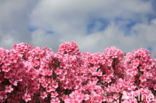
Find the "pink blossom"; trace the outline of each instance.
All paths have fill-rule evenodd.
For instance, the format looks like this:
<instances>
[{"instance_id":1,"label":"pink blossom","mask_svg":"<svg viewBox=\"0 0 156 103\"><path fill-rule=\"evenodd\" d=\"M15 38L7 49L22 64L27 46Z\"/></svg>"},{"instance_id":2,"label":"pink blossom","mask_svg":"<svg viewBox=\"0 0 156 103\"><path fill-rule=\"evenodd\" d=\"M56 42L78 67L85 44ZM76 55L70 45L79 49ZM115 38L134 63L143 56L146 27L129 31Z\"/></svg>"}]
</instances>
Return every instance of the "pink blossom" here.
<instances>
[{"instance_id":1,"label":"pink blossom","mask_svg":"<svg viewBox=\"0 0 156 103\"><path fill-rule=\"evenodd\" d=\"M11 68L9 67L4 67L3 66L2 71L7 72L9 72Z\"/></svg>"},{"instance_id":2,"label":"pink blossom","mask_svg":"<svg viewBox=\"0 0 156 103\"><path fill-rule=\"evenodd\" d=\"M57 53L55 53L50 49L46 47L45 48L35 47L25 43L15 44L11 50L7 50L0 48L0 103L6 102L10 103L13 101L17 103L25 101L26 102L34 103L37 101L41 103L60 103L61 101L65 103L83 103L81 102L90 103L137 103L139 97L142 103L155 103L156 99L156 77L156 59L151 58L151 54L147 50L143 48L124 54L121 50L114 47L110 47L105 49L102 53L98 53L80 52L77 44L74 41L70 42L66 42L60 45Z\"/></svg>"},{"instance_id":3,"label":"pink blossom","mask_svg":"<svg viewBox=\"0 0 156 103\"><path fill-rule=\"evenodd\" d=\"M51 86L47 86L49 87L46 87L46 91L49 92L55 91L55 88Z\"/></svg>"},{"instance_id":4,"label":"pink blossom","mask_svg":"<svg viewBox=\"0 0 156 103\"><path fill-rule=\"evenodd\" d=\"M5 87L5 92L7 93L11 93L13 90L12 86L10 85Z\"/></svg>"},{"instance_id":5,"label":"pink blossom","mask_svg":"<svg viewBox=\"0 0 156 103\"><path fill-rule=\"evenodd\" d=\"M56 99L52 98L50 103L60 103L59 99L57 97Z\"/></svg>"},{"instance_id":6,"label":"pink blossom","mask_svg":"<svg viewBox=\"0 0 156 103\"><path fill-rule=\"evenodd\" d=\"M23 99L27 102L31 100L31 98L29 94L25 93L23 97Z\"/></svg>"},{"instance_id":7,"label":"pink blossom","mask_svg":"<svg viewBox=\"0 0 156 103\"><path fill-rule=\"evenodd\" d=\"M47 93L45 92L41 92L40 95L41 98L44 99L47 97Z\"/></svg>"}]
</instances>

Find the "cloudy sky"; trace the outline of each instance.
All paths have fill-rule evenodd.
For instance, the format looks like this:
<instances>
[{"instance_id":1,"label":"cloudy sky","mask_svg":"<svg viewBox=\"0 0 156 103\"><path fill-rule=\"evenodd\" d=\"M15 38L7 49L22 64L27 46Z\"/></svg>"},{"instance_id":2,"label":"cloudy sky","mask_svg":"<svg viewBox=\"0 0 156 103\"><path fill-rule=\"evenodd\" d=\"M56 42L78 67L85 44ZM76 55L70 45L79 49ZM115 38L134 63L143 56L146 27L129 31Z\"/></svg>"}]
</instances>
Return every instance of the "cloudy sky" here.
<instances>
[{"instance_id":1,"label":"cloudy sky","mask_svg":"<svg viewBox=\"0 0 156 103\"><path fill-rule=\"evenodd\" d=\"M12 48L13 45L17 43L24 42L28 43L34 46L38 46L42 47L47 46L56 52L60 44L64 42L74 40L78 44L81 51L98 52L102 52L106 47L115 46L125 52L129 52L136 49L141 48L146 48L152 53L153 57L156 57L156 0L0 0L0 47L8 49Z\"/></svg>"}]
</instances>

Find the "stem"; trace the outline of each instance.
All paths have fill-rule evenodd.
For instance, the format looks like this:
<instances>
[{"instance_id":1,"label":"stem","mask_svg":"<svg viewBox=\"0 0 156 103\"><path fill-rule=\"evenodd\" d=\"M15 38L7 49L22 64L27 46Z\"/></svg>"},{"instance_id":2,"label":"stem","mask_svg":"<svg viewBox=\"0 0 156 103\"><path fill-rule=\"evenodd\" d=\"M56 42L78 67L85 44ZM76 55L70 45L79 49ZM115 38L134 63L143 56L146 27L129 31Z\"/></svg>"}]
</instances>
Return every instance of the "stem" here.
<instances>
[{"instance_id":1,"label":"stem","mask_svg":"<svg viewBox=\"0 0 156 103\"><path fill-rule=\"evenodd\" d=\"M123 94L119 93L120 97L119 98L119 103L121 103L122 99L122 95Z\"/></svg>"}]
</instances>

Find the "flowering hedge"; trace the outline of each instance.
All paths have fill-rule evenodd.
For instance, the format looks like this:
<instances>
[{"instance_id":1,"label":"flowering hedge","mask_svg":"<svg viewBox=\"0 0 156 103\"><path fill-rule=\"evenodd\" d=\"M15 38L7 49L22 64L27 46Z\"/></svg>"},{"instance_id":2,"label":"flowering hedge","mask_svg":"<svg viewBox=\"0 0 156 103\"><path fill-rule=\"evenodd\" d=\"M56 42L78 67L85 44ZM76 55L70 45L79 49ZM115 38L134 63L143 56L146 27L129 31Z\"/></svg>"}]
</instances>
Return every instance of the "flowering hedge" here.
<instances>
[{"instance_id":1,"label":"flowering hedge","mask_svg":"<svg viewBox=\"0 0 156 103\"><path fill-rule=\"evenodd\" d=\"M103 53L98 53L92 54L88 52L80 52L78 48L77 44L72 41L71 43L67 42L60 45L57 53L55 53L48 48L44 48L34 47L25 43L15 44L12 49L6 50L0 47L0 103L26 103L24 102L33 103L156 103L156 59L152 59L149 51L143 48L130 52L125 55L122 51L114 47L106 48Z\"/></svg>"}]
</instances>

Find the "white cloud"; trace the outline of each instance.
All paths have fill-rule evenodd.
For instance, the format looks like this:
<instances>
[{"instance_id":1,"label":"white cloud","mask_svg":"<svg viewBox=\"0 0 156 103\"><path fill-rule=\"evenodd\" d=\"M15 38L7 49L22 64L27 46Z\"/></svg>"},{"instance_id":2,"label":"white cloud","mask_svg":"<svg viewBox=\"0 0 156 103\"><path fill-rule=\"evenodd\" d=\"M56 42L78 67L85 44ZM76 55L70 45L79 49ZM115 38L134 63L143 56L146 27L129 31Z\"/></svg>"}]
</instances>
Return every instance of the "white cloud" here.
<instances>
[{"instance_id":1,"label":"white cloud","mask_svg":"<svg viewBox=\"0 0 156 103\"><path fill-rule=\"evenodd\" d=\"M140 17L147 15L147 14L152 12L152 10L150 2L144 2L141 0L117 0L119 1L113 0L95 0L97 1L89 0L41 0L41 1L33 12L32 17L32 24L42 28L47 29L47 28L52 29L57 32L61 34L80 34L85 33L87 23L88 23L90 19L95 18L99 18L114 19L118 17L125 19L140 19Z\"/></svg>"},{"instance_id":2,"label":"white cloud","mask_svg":"<svg viewBox=\"0 0 156 103\"><path fill-rule=\"evenodd\" d=\"M37 0L4 0L0 0L0 46L1 46L8 49L9 48L10 48L16 43L22 42L26 42L30 43L31 37L30 33L27 28L27 27L29 23L29 17L34 4Z\"/></svg>"},{"instance_id":3,"label":"white cloud","mask_svg":"<svg viewBox=\"0 0 156 103\"><path fill-rule=\"evenodd\" d=\"M52 47L51 49L55 52L57 52L57 49L59 45L59 42L57 37L49 34L46 34L46 32L42 30L38 30L32 33L32 42L33 46L37 46L42 47L48 46L49 48Z\"/></svg>"},{"instance_id":4,"label":"white cloud","mask_svg":"<svg viewBox=\"0 0 156 103\"><path fill-rule=\"evenodd\" d=\"M148 14L153 14L154 12L152 9L152 2L148 1L138 0L117 0L119 1L113 0L98 0L94 1L90 0L55 0L57 1L51 0L45 0L43 1L41 0L39 4L37 6L33 11L31 16L31 20L32 24L44 30L49 29L53 30L60 37L58 41L62 42L67 41L74 40L78 43L81 50L83 51L87 50L92 52L103 51L105 47L112 46L116 46L120 48L124 51L126 52L142 47L146 48L150 46L154 47L150 40L152 40L154 36L154 30L153 32L154 25L152 24L148 24L147 17ZM94 19L98 19L98 18L102 19L106 19L107 21L111 21L104 31L99 32L97 31L99 27L101 24L100 23L96 23L93 32L93 34L87 35L86 36L87 30L87 26L90 20ZM126 24L130 22L127 20L132 20L141 22L141 24L136 24L129 32L129 36L125 36L126 31L122 27L126 25ZM116 22L118 18L122 20L120 22ZM151 37L147 37L147 35L151 35ZM148 42L143 42L146 41L150 41L150 43ZM152 41L155 43L155 40ZM143 30L145 31L147 32L143 32Z\"/></svg>"},{"instance_id":5,"label":"white cloud","mask_svg":"<svg viewBox=\"0 0 156 103\"><path fill-rule=\"evenodd\" d=\"M141 48L145 48L152 47L152 56L155 57L156 57L156 38L156 19L154 19L149 23L145 23L137 24L132 28L131 33L129 36L125 36L125 32L119 28L117 24L111 23L105 30L101 32L97 32L91 35L88 35L84 37L81 37L84 39L79 39L75 40L79 43L81 50L88 50L94 52L102 51L107 47L111 46L115 46L118 48L119 48L125 52L129 52L133 50Z\"/></svg>"},{"instance_id":6,"label":"white cloud","mask_svg":"<svg viewBox=\"0 0 156 103\"><path fill-rule=\"evenodd\" d=\"M145 47L152 47L153 50L152 51L153 57L156 57L156 44L155 46L156 42L156 18L154 19L148 23L136 24L133 28L132 33L133 31L134 35L138 35L137 36L136 40L139 45L140 43L140 46Z\"/></svg>"},{"instance_id":7,"label":"white cloud","mask_svg":"<svg viewBox=\"0 0 156 103\"><path fill-rule=\"evenodd\" d=\"M78 44L82 52L83 51L87 51L94 52L103 51L106 47L111 46L115 46L121 49L126 52L143 47L145 48L152 47L153 54L156 58L156 41L155 37L156 33L156 19L149 21L148 15L155 15L155 11L152 6L152 2L149 0L95 0L37 0L31 1L33 0L16 0L12 1L8 0L1 0L0 3L0 20L0 46L8 48L14 44L18 42L27 42L36 46L40 46L42 47L47 46L52 49L56 52L59 44L66 41L75 40ZM93 34L87 34L87 26L93 19L103 19L109 22L103 31L98 31L103 24L100 22L95 22L95 28L93 28ZM132 21L136 22L128 32L129 36L125 36L127 32L125 32L126 25ZM27 29L29 25L35 26L39 29L31 33ZM54 33L50 34L49 35L46 31L51 29ZM117 19L122 19L118 21Z\"/></svg>"}]
</instances>

